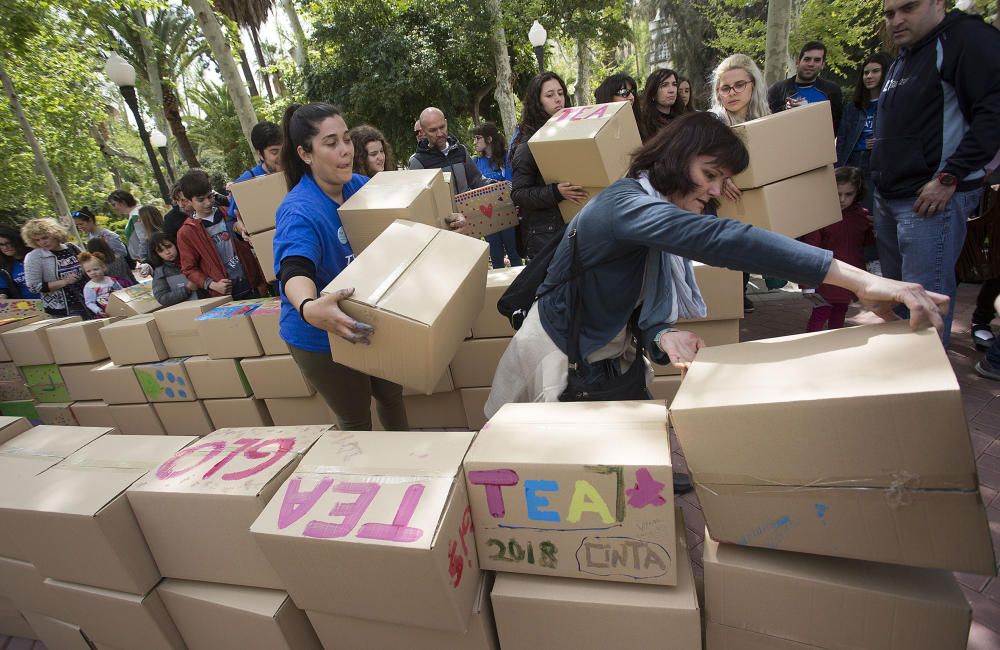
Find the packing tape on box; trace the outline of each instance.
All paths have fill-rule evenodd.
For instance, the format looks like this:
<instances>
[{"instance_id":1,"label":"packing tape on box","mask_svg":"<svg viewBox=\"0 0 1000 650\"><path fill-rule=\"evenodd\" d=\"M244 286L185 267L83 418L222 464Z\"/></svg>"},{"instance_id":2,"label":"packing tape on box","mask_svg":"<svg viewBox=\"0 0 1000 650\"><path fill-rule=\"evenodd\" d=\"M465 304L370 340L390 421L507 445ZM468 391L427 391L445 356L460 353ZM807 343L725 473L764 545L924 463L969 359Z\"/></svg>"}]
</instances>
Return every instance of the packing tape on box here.
<instances>
[{"instance_id":1,"label":"packing tape on box","mask_svg":"<svg viewBox=\"0 0 1000 650\"><path fill-rule=\"evenodd\" d=\"M68 459L59 464L65 467L71 467L75 470L83 470L102 471L110 469L137 470L147 472L159 466L160 462L153 463L137 461L132 462L115 460L101 459L82 458L78 459Z\"/></svg>"}]
</instances>

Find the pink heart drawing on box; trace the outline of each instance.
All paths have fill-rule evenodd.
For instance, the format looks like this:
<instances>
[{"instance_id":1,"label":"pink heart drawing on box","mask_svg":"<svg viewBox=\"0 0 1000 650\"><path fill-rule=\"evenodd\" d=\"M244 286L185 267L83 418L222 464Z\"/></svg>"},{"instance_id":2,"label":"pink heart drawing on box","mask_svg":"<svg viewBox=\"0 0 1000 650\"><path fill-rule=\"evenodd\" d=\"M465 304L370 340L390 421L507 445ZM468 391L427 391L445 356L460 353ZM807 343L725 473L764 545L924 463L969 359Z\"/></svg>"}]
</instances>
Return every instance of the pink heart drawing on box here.
<instances>
[{"instance_id":1,"label":"pink heart drawing on box","mask_svg":"<svg viewBox=\"0 0 1000 650\"><path fill-rule=\"evenodd\" d=\"M487 205L480 205L479 210L488 218L492 218L493 211L493 207L492 203Z\"/></svg>"}]
</instances>

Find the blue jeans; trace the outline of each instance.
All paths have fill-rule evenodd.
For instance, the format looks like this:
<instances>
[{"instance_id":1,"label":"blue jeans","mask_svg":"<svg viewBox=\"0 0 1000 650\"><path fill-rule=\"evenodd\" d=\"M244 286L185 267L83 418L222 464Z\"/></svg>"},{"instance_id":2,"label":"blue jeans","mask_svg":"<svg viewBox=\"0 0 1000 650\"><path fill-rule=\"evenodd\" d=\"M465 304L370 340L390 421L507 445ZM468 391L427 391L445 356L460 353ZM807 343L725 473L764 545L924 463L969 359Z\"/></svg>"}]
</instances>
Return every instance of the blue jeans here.
<instances>
[{"instance_id":1,"label":"blue jeans","mask_svg":"<svg viewBox=\"0 0 1000 650\"><path fill-rule=\"evenodd\" d=\"M956 192L948 202L944 210L928 217L919 216L914 211L915 196L899 199L885 199L876 190L875 197L875 230L883 275L888 278L919 283L928 290L948 295L951 299L942 334L943 345L948 345L955 304L956 284L955 267L965 239L967 218L976 210L982 193L981 189L962 192ZM905 315L905 309L900 314Z\"/></svg>"},{"instance_id":2,"label":"blue jeans","mask_svg":"<svg viewBox=\"0 0 1000 650\"><path fill-rule=\"evenodd\" d=\"M505 267L504 260L505 253L509 258L511 267L523 266L523 261L517 250L516 234L514 226L486 236L485 238L489 246L489 251L493 269L501 269Z\"/></svg>"}]
</instances>

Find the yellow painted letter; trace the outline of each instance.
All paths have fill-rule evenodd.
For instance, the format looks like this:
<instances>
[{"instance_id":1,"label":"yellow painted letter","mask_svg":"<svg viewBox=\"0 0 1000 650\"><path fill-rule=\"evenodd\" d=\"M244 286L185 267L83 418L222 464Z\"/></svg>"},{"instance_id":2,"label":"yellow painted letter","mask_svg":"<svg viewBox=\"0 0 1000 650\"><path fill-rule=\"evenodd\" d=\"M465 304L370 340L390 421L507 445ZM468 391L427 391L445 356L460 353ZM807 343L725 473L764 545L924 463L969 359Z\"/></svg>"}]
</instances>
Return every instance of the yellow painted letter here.
<instances>
[{"instance_id":1,"label":"yellow painted letter","mask_svg":"<svg viewBox=\"0 0 1000 650\"><path fill-rule=\"evenodd\" d=\"M575 485L575 490L569 508L567 518L568 522L576 523L580 521L583 512L592 512L598 514L604 524L611 524L615 521L605 501L593 486L587 480L576 480Z\"/></svg>"}]
</instances>

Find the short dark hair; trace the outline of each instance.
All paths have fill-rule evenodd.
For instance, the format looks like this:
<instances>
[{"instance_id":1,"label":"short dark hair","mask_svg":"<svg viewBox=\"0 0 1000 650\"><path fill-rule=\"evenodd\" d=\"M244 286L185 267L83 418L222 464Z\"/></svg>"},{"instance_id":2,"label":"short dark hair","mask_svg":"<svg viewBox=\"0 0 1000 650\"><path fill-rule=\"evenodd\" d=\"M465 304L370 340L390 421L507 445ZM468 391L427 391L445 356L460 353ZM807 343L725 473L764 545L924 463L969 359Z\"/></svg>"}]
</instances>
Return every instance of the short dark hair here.
<instances>
[{"instance_id":1,"label":"short dark hair","mask_svg":"<svg viewBox=\"0 0 1000 650\"><path fill-rule=\"evenodd\" d=\"M667 81L670 77L674 77L677 82L679 91L680 77L674 70L667 68L659 68L650 73L646 80L641 102L637 100L637 104L641 104L641 110L642 120L639 126L644 137L650 137L659 130L657 97L660 86ZM674 116L684 113L679 94L670 110L670 114Z\"/></svg>"},{"instance_id":2,"label":"short dark hair","mask_svg":"<svg viewBox=\"0 0 1000 650\"><path fill-rule=\"evenodd\" d=\"M720 166L734 175L743 171L749 164L749 154L741 139L727 126L713 114L708 112L695 112L682 115L674 120L652 137L633 154L628 177L637 179L643 172L648 173L649 181L656 190L665 197L689 194L696 186L690 174L691 161L698 155L712 156Z\"/></svg>"},{"instance_id":3,"label":"short dark hair","mask_svg":"<svg viewBox=\"0 0 1000 650\"><path fill-rule=\"evenodd\" d=\"M135 197L130 192L123 190L115 190L109 194L108 199L109 202L120 202L129 207L135 207L138 203Z\"/></svg>"},{"instance_id":4,"label":"short dark hair","mask_svg":"<svg viewBox=\"0 0 1000 650\"><path fill-rule=\"evenodd\" d=\"M495 171L499 171L504 168L507 156L507 147L503 137L500 133L496 123L487 121L473 129L473 134L481 137L490 139L490 147L491 155L489 159L490 165Z\"/></svg>"},{"instance_id":5,"label":"short dark hair","mask_svg":"<svg viewBox=\"0 0 1000 650\"><path fill-rule=\"evenodd\" d=\"M827 53L827 48L823 42L816 40L812 40L803 45L796 60L801 60L805 52L813 50L822 50L824 61Z\"/></svg>"},{"instance_id":6,"label":"short dark hair","mask_svg":"<svg viewBox=\"0 0 1000 650\"><path fill-rule=\"evenodd\" d=\"M281 129L279 125L273 122L267 121L263 121L258 123L252 128L250 137L252 145L256 152L261 153L269 147L276 145L282 145L283 139Z\"/></svg>"},{"instance_id":7,"label":"short dark hair","mask_svg":"<svg viewBox=\"0 0 1000 650\"><path fill-rule=\"evenodd\" d=\"M72 218L76 219L80 219L84 221L91 222L96 222L96 216L89 208L85 206L79 210L72 213Z\"/></svg>"},{"instance_id":8,"label":"short dark hair","mask_svg":"<svg viewBox=\"0 0 1000 650\"><path fill-rule=\"evenodd\" d=\"M866 195L866 189L864 181L864 175L861 169L854 167L840 167L835 170L835 176L837 184L850 184L854 186L857 193L855 199L855 203L860 203Z\"/></svg>"},{"instance_id":9,"label":"short dark hair","mask_svg":"<svg viewBox=\"0 0 1000 650\"><path fill-rule=\"evenodd\" d=\"M550 118L541 104L541 93L543 85L550 80L554 80L558 82L564 94L564 107L572 107L572 99L568 92L564 81L557 73L550 71L545 71L534 76L529 82L525 90L521 120L518 126L518 133L514 143L516 145L529 140L531 136L547 122Z\"/></svg>"},{"instance_id":10,"label":"short dark hair","mask_svg":"<svg viewBox=\"0 0 1000 650\"><path fill-rule=\"evenodd\" d=\"M149 240L147 260L153 268L157 268L163 265L164 261L159 254L159 250L166 241L176 246L175 238L167 233L160 231L152 234Z\"/></svg>"},{"instance_id":11,"label":"short dark hair","mask_svg":"<svg viewBox=\"0 0 1000 650\"><path fill-rule=\"evenodd\" d=\"M183 194L188 199L213 193L213 189L209 175L203 169L192 169L185 173L178 183Z\"/></svg>"},{"instance_id":12,"label":"short dark hair","mask_svg":"<svg viewBox=\"0 0 1000 650\"><path fill-rule=\"evenodd\" d=\"M19 230L4 224L0 224L0 236L10 241L15 249L15 258L12 259L0 250L0 267L9 271L13 269L13 261L22 260L31 249L25 243Z\"/></svg>"}]
</instances>

